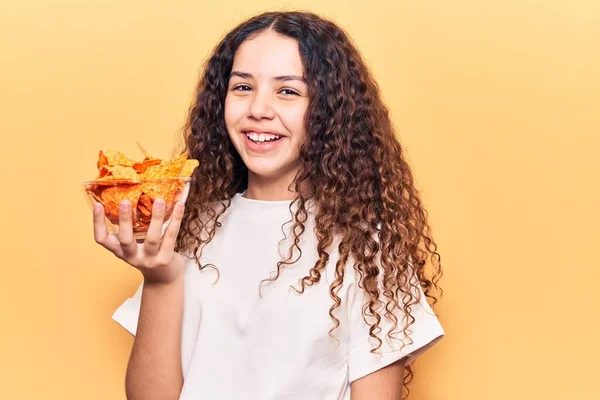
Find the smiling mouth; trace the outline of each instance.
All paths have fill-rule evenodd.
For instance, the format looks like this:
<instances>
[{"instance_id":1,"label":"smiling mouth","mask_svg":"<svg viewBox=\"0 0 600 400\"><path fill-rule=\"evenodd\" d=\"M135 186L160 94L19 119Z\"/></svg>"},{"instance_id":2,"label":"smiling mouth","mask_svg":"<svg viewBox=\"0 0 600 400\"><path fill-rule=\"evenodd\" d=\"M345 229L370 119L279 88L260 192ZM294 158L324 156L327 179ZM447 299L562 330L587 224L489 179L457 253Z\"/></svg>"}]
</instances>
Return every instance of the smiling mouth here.
<instances>
[{"instance_id":1,"label":"smiling mouth","mask_svg":"<svg viewBox=\"0 0 600 400\"><path fill-rule=\"evenodd\" d=\"M251 141L258 144L265 143L269 143L276 142L282 139L284 136L272 134L259 133L253 132L242 132L242 134L248 138Z\"/></svg>"}]
</instances>

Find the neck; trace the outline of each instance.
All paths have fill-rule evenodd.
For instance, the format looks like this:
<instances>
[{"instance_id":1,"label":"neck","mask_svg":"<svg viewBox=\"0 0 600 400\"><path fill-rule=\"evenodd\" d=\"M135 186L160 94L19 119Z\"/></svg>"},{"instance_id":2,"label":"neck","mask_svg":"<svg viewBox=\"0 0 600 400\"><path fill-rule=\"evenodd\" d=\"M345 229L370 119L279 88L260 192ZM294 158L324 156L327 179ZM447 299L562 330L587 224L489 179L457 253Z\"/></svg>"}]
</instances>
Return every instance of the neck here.
<instances>
[{"instance_id":1,"label":"neck","mask_svg":"<svg viewBox=\"0 0 600 400\"><path fill-rule=\"evenodd\" d=\"M252 187L249 185L248 189L244 192L243 197L256 200L273 201L292 200L297 197L297 193L289 190L286 188L283 189L279 188L260 188Z\"/></svg>"}]
</instances>

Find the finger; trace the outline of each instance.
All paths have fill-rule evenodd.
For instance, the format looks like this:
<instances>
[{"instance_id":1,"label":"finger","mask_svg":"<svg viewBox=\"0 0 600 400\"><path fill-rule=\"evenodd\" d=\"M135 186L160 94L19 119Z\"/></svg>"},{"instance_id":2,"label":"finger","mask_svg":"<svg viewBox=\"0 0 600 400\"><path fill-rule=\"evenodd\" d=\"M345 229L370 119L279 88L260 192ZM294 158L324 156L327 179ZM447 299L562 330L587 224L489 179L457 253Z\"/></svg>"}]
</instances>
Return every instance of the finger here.
<instances>
[{"instance_id":1,"label":"finger","mask_svg":"<svg viewBox=\"0 0 600 400\"><path fill-rule=\"evenodd\" d=\"M133 235L132 220L132 208L130 200L121 200L119 208L119 228L117 236L124 253L126 257L132 257L137 251L137 243L134 239Z\"/></svg>"},{"instance_id":2,"label":"finger","mask_svg":"<svg viewBox=\"0 0 600 400\"><path fill-rule=\"evenodd\" d=\"M162 229L162 225L164 221L165 211L165 201L161 199L155 199L152 212L151 221L148 230L146 239L144 243L144 250L146 254L151 256L158 254L161 239Z\"/></svg>"},{"instance_id":3,"label":"finger","mask_svg":"<svg viewBox=\"0 0 600 400\"><path fill-rule=\"evenodd\" d=\"M96 202L94 205L93 219L94 223L94 238L96 242L115 254L117 257L122 258L124 255L120 244L116 236L108 233L105 219L104 208L102 204Z\"/></svg>"},{"instance_id":4,"label":"finger","mask_svg":"<svg viewBox=\"0 0 600 400\"><path fill-rule=\"evenodd\" d=\"M165 252L163 251L172 252L174 249L175 244L179 231L184 212L184 204L182 201L178 201L175 206L168 226L164 234L160 248L160 252Z\"/></svg>"}]
</instances>

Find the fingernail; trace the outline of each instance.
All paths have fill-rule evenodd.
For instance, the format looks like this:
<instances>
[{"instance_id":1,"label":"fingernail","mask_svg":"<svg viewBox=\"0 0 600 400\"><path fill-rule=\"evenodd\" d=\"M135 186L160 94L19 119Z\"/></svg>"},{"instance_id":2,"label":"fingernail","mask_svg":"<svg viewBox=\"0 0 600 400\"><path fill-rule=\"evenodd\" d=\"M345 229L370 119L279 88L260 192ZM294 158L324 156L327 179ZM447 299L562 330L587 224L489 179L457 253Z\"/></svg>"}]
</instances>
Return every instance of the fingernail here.
<instances>
[{"instance_id":1,"label":"fingernail","mask_svg":"<svg viewBox=\"0 0 600 400\"><path fill-rule=\"evenodd\" d=\"M159 199L155 200L155 206L157 211L161 211L163 210L165 206L165 202L163 200Z\"/></svg>"},{"instance_id":2,"label":"fingernail","mask_svg":"<svg viewBox=\"0 0 600 400\"><path fill-rule=\"evenodd\" d=\"M120 203L120 209L123 211L127 211L129 207L129 203L128 201L124 201Z\"/></svg>"},{"instance_id":3,"label":"fingernail","mask_svg":"<svg viewBox=\"0 0 600 400\"><path fill-rule=\"evenodd\" d=\"M180 201L179 200L176 204L176 207L177 211L182 211L184 208L184 203Z\"/></svg>"},{"instance_id":4,"label":"fingernail","mask_svg":"<svg viewBox=\"0 0 600 400\"><path fill-rule=\"evenodd\" d=\"M94 211L95 213L99 213L101 209L101 205L99 203L95 203L94 206Z\"/></svg>"}]
</instances>

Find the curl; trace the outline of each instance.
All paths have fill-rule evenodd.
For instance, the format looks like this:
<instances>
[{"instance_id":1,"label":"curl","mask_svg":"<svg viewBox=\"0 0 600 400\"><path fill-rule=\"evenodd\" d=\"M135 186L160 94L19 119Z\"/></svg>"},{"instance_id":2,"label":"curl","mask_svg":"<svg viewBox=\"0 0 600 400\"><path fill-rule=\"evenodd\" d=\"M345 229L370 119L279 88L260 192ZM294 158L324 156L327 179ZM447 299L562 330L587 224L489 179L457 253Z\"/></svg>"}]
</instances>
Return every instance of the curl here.
<instances>
[{"instance_id":1,"label":"curl","mask_svg":"<svg viewBox=\"0 0 600 400\"><path fill-rule=\"evenodd\" d=\"M438 282L442 275L441 261L413 175L382 99L379 89L364 61L345 32L333 23L307 12L274 12L258 15L242 23L223 38L207 62L184 128L185 147L179 151L202 161L192 176L192 184L175 251L192 251L198 265L203 246L210 242L220 225L219 219L230 205L233 195L247 188L248 171L229 139L224 121L223 106L235 51L243 41L267 29L297 39L308 85L309 104L305 121L307 139L299 149L299 170L292 185L298 196L292 203L297 209L290 206L291 244L286 258L277 263L275 275L259 282L259 295L263 283L276 281L282 269L295 263L301 258L300 238L305 233L308 217L314 216L318 259L305 277L299 278L299 288L291 286L300 295L319 282L330 260L329 248L339 237L338 258L329 292L333 303L328 312L333 322L330 337L341 323L333 314L341 305L339 292L343 285L345 265L351 261L367 300L363 309L363 320L370 316L369 334L377 344L372 353L382 346L380 321L385 317L392 321L393 328L384 333L387 340L394 338L396 328L401 327L399 334L408 339L414 321L410 311L420 300L415 294L419 285L433 308L443 293ZM405 388L413 379L413 370L407 365L404 380ZM393 312L402 308L404 318L400 323ZM314 204L314 209L308 210L308 203Z\"/></svg>"}]
</instances>

